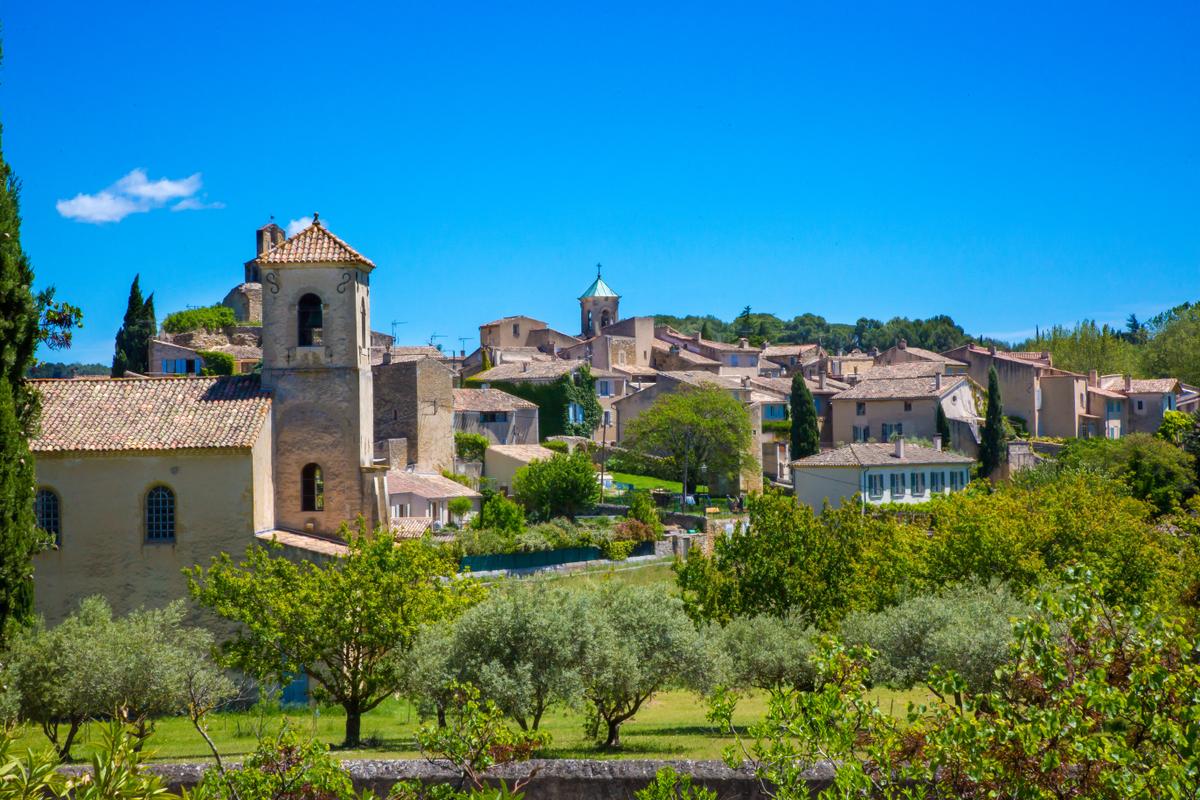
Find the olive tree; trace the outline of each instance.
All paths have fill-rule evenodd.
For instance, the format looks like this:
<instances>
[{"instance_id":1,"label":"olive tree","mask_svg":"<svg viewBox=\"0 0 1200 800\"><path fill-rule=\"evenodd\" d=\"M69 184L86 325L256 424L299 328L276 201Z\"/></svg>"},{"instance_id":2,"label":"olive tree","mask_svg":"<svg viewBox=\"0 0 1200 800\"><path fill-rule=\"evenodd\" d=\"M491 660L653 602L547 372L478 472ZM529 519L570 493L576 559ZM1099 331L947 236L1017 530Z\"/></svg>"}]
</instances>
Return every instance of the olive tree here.
<instances>
[{"instance_id":1,"label":"olive tree","mask_svg":"<svg viewBox=\"0 0 1200 800\"><path fill-rule=\"evenodd\" d=\"M723 682L731 687L767 690L782 688L792 688L801 691L812 690L816 669L811 661L816 648L816 631L793 614L783 618L764 615L750 617L735 617L723 627L709 625L709 635L718 643L723 659Z\"/></svg>"},{"instance_id":2,"label":"olive tree","mask_svg":"<svg viewBox=\"0 0 1200 800\"><path fill-rule=\"evenodd\" d=\"M240 625L236 635L222 645L228 664L256 677L283 683L290 674L303 671L315 685L317 698L340 704L346 712L345 747L360 745L361 717L399 689L403 676L403 658L423 624L452 620L483 595L478 581L457 578L457 557L427 540L395 540L382 529L370 535L361 521L356 532L344 525L341 534L347 545L346 555L323 562L293 562L257 544L250 546L244 561L236 565L226 553L214 558L207 570L198 566L188 571L190 593L201 605Z\"/></svg>"},{"instance_id":3,"label":"olive tree","mask_svg":"<svg viewBox=\"0 0 1200 800\"><path fill-rule=\"evenodd\" d=\"M714 674L714 657L707 644L686 615L681 601L660 589L609 582L588 590L583 597L587 626L580 671L584 697L592 707L592 732L598 734L603 728L605 748L619 748L621 726L638 712L646 701L657 692L670 687L707 688Z\"/></svg>"}]
</instances>

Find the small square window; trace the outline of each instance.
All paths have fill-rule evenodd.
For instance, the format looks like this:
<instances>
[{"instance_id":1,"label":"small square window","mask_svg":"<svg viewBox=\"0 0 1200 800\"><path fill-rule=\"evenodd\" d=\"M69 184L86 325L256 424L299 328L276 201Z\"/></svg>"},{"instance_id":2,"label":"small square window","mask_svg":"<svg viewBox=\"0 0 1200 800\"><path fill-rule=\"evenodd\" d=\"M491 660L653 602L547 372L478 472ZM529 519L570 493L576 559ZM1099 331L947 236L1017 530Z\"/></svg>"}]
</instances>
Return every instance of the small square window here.
<instances>
[{"instance_id":1,"label":"small square window","mask_svg":"<svg viewBox=\"0 0 1200 800\"><path fill-rule=\"evenodd\" d=\"M904 401L904 411L911 412L913 407L911 401Z\"/></svg>"},{"instance_id":2,"label":"small square window","mask_svg":"<svg viewBox=\"0 0 1200 800\"><path fill-rule=\"evenodd\" d=\"M866 416L866 403L862 402L857 402L855 406L855 412L856 416Z\"/></svg>"}]
</instances>

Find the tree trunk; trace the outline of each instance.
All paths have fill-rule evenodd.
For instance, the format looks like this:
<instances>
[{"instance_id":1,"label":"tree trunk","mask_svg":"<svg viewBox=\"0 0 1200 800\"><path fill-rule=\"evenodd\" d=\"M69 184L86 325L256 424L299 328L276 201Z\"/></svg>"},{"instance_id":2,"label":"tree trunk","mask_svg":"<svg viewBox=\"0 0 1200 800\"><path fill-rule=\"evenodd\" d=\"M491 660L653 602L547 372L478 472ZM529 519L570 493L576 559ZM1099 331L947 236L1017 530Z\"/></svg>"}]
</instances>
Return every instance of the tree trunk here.
<instances>
[{"instance_id":1,"label":"tree trunk","mask_svg":"<svg viewBox=\"0 0 1200 800\"><path fill-rule=\"evenodd\" d=\"M608 731L605 746L606 749L620 749L620 721L607 721L607 727Z\"/></svg>"},{"instance_id":2,"label":"tree trunk","mask_svg":"<svg viewBox=\"0 0 1200 800\"><path fill-rule=\"evenodd\" d=\"M686 455L683 460L683 464L682 487L680 513L686 513L686 499L688 491L688 464Z\"/></svg>"},{"instance_id":3,"label":"tree trunk","mask_svg":"<svg viewBox=\"0 0 1200 800\"><path fill-rule=\"evenodd\" d=\"M444 729L446 726L446 708L444 703L439 703L436 708L437 718L437 725L439 729Z\"/></svg>"},{"instance_id":4,"label":"tree trunk","mask_svg":"<svg viewBox=\"0 0 1200 800\"><path fill-rule=\"evenodd\" d=\"M346 709L347 713L346 717L345 736L343 747L348 748L355 748L360 746L361 742L361 713L357 710Z\"/></svg>"}]
</instances>

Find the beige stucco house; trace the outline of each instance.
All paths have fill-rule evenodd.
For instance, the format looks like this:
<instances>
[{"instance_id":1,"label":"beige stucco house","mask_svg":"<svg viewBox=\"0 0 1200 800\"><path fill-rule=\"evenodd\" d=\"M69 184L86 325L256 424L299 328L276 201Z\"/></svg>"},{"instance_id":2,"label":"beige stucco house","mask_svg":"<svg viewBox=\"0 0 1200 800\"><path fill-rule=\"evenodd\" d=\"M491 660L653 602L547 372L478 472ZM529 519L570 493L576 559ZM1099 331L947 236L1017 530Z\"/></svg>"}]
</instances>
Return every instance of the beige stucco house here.
<instances>
[{"instance_id":1,"label":"beige stucco house","mask_svg":"<svg viewBox=\"0 0 1200 800\"><path fill-rule=\"evenodd\" d=\"M538 406L532 402L492 387L485 385L478 388L453 388L454 429L459 432L480 434L486 436L491 444L536 444L538 440Z\"/></svg>"},{"instance_id":2,"label":"beige stucco house","mask_svg":"<svg viewBox=\"0 0 1200 800\"><path fill-rule=\"evenodd\" d=\"M483 476L494 481L498 489L506 493L511 491L513 478L518 470L536 460L546 460L554 456L554 451L537 444L516 444L512 445L493 445L486 450L484 459Z\"/></svg>"},{"instance_id":3,"label":"beige stucco house","mask_svg":"<svg viewBox=\"0 0 1200 800\"><path fill-rule=\"evenodd\" d=\"M1177 410L1177 397L1184 392L1181 383L1175 378L1149 379L1135 379L1127 375L1106 375L1098 379L1099 384L1102 388L1118 393L1126 399L1125 422L1127 432L1154 433L1161 425L1165 412Z\"/></svg>"},{"instance_id":4,"label":"beige stucco house","mask_svg":"<svg viewBox=\"0 0 1200 800\"><path fill-rule=\"evenodd\" d=\"M887 503L913 504L927 502L934 497L959 491L969 484L972 458L942 450L940 439L935 439L933 448L914 445L900 438L891 443L859 443L847 445L795 461L791 464L793 489L798 501L820 512L827 501L833 509L856 497L863 504L881 505Z\"/></svg>"},{"instance_id":5,"label":"beige stucco house","mask_svg":"<svg viewBox=\"0 0 1200 800\"><path fill-rule=\"evenodd\" d=\"M980 418L977 412L976 393L979 389L965 376L948 377L939 373L931 377L866 379L860 381L851 388L832 396L833 441L839 446L849 443L889 442L893 437L932 439L937 433L937 408L941 407L950 425L951 440L948 446L972 456L978 448Z\"/></svg>"},{"instance_id":6,"label":"beige stucco house","mask_svg":"<svg viewBox=\"0 0 1200 800\"><path fill-rule=\"evenodd\" d=\"M923 348L910 347L905 339L900 339L896 345L878 354L875 359L875 365L894 365L920 362L940 364L944 374L951 375L966 374L968 369L967 363Z\"/></svg>"}]
</instances>

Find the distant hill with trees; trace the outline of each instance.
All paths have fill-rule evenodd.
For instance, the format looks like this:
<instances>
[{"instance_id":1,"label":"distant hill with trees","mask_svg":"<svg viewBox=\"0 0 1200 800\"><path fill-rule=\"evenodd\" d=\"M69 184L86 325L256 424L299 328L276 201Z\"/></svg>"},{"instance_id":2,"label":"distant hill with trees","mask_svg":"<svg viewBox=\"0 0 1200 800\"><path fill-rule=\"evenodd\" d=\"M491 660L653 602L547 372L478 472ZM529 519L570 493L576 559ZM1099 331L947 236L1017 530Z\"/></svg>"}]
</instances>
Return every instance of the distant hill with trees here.
<instances>
[{"instance_id":1,"label":"distant hill with trees","mask_svg":"<svg viewBox=\"0 0 1200 800\"><path fill-rule=\"evenodd\" d=\"M68 378L76 376L86 376L109 375L111 370L109 366L97 363L82 363L42 362L34 365L26 372L29 378Z\"/></svg>"}]
</instances>

